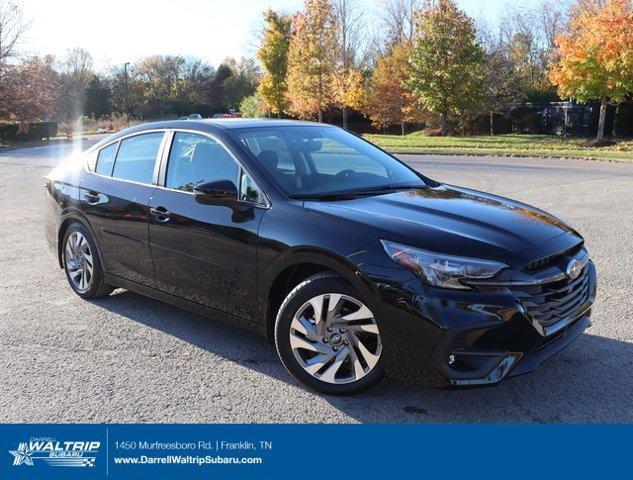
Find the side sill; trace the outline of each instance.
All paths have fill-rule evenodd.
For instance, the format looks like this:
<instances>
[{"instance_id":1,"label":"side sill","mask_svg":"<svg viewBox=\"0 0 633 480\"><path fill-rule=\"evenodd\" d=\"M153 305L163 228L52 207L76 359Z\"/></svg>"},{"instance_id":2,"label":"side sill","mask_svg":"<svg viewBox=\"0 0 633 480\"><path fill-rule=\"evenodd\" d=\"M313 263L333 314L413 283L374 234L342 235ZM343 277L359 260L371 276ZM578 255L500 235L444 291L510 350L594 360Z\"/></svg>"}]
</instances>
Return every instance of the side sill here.
<instances>
[{"instance_id":1,"label":"side sill","mask_svg":"<svg viewBox=\"0 0 633 480\"><path fill-rule=\"evenodd\" d=\"M266 337L266 328L260 324L251 322L246 320L194 302L175 296L112 274L105 273L105 282L116 287L127 289L148 297L197 314L251 331Z\"/></svg>"}]
</instances>

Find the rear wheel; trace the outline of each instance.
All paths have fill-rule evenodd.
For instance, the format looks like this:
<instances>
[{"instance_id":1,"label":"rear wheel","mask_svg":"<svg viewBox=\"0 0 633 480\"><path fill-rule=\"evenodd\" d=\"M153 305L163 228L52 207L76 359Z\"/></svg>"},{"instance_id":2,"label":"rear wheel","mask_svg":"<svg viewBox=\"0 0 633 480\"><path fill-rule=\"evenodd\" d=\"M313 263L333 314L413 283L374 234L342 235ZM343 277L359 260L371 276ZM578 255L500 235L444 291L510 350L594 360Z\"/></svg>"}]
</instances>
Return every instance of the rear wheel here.
<instances>
[{"instance_id":1,"label":"rear wheel","mask_svg":"<svg viewBox=\"0 0 633 480\"><path fill-rule=\"evenodd\" d=\"M290 292L280 307L275 326L275 341L278 353L286 369L299 380L314 389L329 394L349 394L364 390L377 384L384 376L382 353L383 348L378 323L373 313L355 289L349 283L333 274L317 274L303 282Z\"/></svg>"},{"instance_id":2,"label":"rear wheel","mask_svg":"<svg viewBox=\"0 0 633 480\"><path fill-rule=\"evenodd\" d=\"M81 297L87 299L99 298L110 294L114 288L105 282L100 259L93 239L89 231L81 224L77 222L70 225L64 235L62 252L64 269L71 288Z\"/></svg>"}]
</instances>

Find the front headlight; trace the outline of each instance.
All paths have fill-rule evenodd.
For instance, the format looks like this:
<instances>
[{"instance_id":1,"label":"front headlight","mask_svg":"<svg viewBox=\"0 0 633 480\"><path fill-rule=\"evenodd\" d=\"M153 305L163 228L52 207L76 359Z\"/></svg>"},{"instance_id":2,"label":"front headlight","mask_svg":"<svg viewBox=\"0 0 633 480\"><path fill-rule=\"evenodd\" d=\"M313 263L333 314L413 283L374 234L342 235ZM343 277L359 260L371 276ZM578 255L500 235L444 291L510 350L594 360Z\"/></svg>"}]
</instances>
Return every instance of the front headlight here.
<instances>
[{"instance_id":1,"label":"front headlight","mask_svg":"<svg viewBox=\"0 0 633 480\"><path fill-rule=\"evenodd\" d=\"M393 260L418 274L431 285L445 288L460 289L470 288L460 283L461 279L484 279L492 277L508 265L500 262L441 254L412 247L385 240L380 240L386 252Z\"/></svg>"}]
</instances>

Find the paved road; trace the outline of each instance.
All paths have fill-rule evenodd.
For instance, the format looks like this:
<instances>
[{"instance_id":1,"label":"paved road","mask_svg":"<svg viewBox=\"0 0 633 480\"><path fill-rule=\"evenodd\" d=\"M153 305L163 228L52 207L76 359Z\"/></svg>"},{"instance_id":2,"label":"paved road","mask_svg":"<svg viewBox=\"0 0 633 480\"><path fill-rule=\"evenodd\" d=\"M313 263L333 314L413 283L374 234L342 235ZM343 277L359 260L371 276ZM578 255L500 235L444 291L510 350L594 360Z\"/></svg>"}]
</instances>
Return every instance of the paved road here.
<instances>
[{"instance_id":1,"label":"paved road","mask_svg":"<svg viewBox=\"0 0 633 480\"><path fill-rule=\"evenodd\" d=\"M417 156L403 158L433 178L514 197L541 207L571 221L584 235L600 273L600 290L592 328L572 346L530 375L508 380L495 388L439 391L389 380L374 390L357 397L339 398L316 395L296 384L283 369L265 339L122 290L103 300L86 303L70 292L63 274L45 247L41 224L42 175L71 148L60 142L52 146L0 151L0 407L0 422L514 422L633 422L633 286L633 164L623 164L579 161Z\"/></svg>"}]
</instances>

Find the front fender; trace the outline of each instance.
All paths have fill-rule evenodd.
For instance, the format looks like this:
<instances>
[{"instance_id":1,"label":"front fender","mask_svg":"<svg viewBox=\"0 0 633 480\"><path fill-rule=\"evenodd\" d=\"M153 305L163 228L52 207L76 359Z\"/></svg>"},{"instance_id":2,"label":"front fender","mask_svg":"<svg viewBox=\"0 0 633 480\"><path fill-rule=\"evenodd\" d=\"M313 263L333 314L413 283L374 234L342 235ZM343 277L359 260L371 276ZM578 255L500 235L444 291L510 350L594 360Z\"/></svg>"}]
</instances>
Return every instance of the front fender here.
<instances>
[{"instance_id":1,"label":"front fender","mask_svg":"<svg viewBox=\"0 0 633 480\"><path fill-rule=\"evenodd\" d=\"M270 288L279 274L291 267L306 264L315 264L333 270L351 283L365 294L370 296L374 291L371 282L362 274L357 265L353 260L354 256L362 251L352 253L346 257L335 252L324 249L306 246L300 246L289 248L270 260L261 275L262 284L266 289L269 294Z\"/></svg>"}]
</instances>

